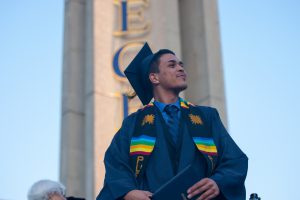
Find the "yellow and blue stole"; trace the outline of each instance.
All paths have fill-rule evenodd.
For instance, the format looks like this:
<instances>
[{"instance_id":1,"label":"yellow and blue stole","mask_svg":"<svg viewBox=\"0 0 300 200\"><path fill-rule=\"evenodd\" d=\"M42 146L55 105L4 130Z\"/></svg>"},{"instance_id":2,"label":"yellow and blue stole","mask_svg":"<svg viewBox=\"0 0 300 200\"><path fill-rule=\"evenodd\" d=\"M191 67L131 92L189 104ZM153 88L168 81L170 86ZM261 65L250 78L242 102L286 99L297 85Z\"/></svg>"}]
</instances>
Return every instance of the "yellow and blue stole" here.
<instances>
[{"instance_id":1,"label":"yellow and blue stole","mask_svg":"<svg viewBox=\"0 0 300 200\"><path fill-rule=\"evenodd\" d=\"M154 104L152 102L145 106L137 112L137 119L135 127L135 130L131 139L130 148L130 160L132 168L135 172L136 178L140 178L147 165L148 160L155 146L157 130L155 126L155 121L159 119L156 113ZM207 161L209 172L211 174L215 166L217 159L218 154L217 149L210 130L203 120L204 119L201 110L192 104L180 98L180 103L183 120L187 123L188 130L197 148Z\"/></svg>"}]
</instances>

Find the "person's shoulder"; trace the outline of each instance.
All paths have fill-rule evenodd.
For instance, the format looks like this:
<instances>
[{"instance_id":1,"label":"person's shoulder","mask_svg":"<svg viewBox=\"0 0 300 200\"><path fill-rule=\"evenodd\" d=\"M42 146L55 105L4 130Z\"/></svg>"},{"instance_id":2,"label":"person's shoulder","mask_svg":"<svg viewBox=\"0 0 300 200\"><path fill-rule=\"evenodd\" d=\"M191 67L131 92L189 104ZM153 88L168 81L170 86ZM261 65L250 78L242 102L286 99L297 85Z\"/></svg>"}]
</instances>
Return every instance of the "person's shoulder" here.
<instances>
[{"instance_id":1,"label":"person's shoulder","mask_svg":"<svg viewBox=\"0 0 300 200\"><path fill-rule=\"evenodd\" d=\"M218 118L219 114L216 108L211 106L196 105L192 104L191 104L194 108L198 110L202 113L202 117L204 118L204 122L205 120L209 125L217 116Z\"/></svg>"},{"instance_id":2,"label":"person's shoulder","mask_svg":"<svg viewBox=\"0 0 300 200\"><path fill-rule=\"evenodd\" d=\"M144 106L140 108L136 111L130 114L126 117L124 118L123 123L123 124L134 123L136 121L137 117L140 113L144 111L150 107L149 105L145 106Z\"/></svg>"},{"instance_id":3,"label":"person's shoulder","mask_svg":"<svg viewBox=\"0 0 300 200\"><path fill-rule=\"evenodd\" d=\"M85 198L81 198L70 196L72 197L66 197L67 200L85 200Z\"/></svg>"},{"instance_id":4,"label":"person's shoulder","mask_svg":"<svg viewBox=\"0 0 300 200\"><path fill-rule=\"evenodd\" d=\"M123 123L122 124L124 125L132 123L134 123L136 119L138 111L137 111L135 112L134 112L130 114L123 119Z\"/></svg>"},{"instance_id":5,"label":"person's shoulder","mask_svg":"<svg viewBox=\"0 0 300 200\"><path fill-rule=\"evenodd\" d=\"M213 107L209 106L197 105L192 105L197 109L198 109L203 112L209 114L211 114L217 112L217 109Z\"/></svg>"},{"instance_id":6,"label":"person's shoulder","mask_svg":"<svg viewBox=\"0 0 300 200\"><path fill-rule=\"evenodd\" d=\"M122 124L118 131L115 134L113 140L114 141L124 140L124 138L130 137L132 134L135 126L134 125L136 120L137 112L134 112L123 118Z\"/></svg>"},{"instance_id":7,"label":"person's shoulder","mask_svg":"<svg viewBox=\"0 0 300 200\"><path fill-rule=\"evenodd\" d=\"M139 114L144 110L144 107L143 107L125 117L123 120L122 125L119 130L119 131L114 135L118 137L116 138L123 137L131 137L134 131L136 122L137 122Z\"/></svg>"}]
</instances>

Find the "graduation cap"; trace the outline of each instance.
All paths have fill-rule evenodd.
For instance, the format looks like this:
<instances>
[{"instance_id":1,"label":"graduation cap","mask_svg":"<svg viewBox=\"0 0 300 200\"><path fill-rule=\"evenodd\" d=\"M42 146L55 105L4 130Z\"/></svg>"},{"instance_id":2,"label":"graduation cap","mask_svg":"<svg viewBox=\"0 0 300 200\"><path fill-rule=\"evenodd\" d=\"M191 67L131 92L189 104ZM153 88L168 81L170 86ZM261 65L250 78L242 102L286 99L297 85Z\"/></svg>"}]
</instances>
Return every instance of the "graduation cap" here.
<instances>
[{"instance_id":1,"label":"graduation cap","mask_svg":"<svg viewBox=\"0 0 300 200\"><path fill-rule=\"evenodd\" d=\"M135 57L125 70L124 73L135 91L137 95L143 104L144 105L148 104L151 100L153 97L152 89L152 85L149 79L149 74L150 66L153 60L155 60L157 56L162 55L160 54L170 53L175 55L173 52L167 49L163 49L153 54L147 42L146 42L142 48Z\"/></svg>"}]
</instances>

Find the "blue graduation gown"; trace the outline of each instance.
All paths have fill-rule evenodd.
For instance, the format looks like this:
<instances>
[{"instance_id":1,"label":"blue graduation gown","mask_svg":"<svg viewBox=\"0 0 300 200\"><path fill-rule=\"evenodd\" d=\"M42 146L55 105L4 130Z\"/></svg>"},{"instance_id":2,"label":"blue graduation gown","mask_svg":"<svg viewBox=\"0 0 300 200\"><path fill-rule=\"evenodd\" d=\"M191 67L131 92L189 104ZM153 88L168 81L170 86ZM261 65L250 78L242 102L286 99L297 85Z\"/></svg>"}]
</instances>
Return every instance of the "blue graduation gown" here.
<instances>
[{"instance_id":1,"label":"blue graduation gown","mask_svg":"<svg viewBox=\"0 0 300 200\"><path fill-rule=\"evenodd\" d=\"M129 163L129 151L131 138L134 131L136 121L137 113L133 113L124 120L122 126L115 136L106 152L104 160L106 171L104 185L96 200L113 200L122 199L125 194L134 189L145 190L154 192L162 185L176 175L173 169L173 163L170 158L168 150L168 145L165 135L163 120L156 120L157 136L155 147L150 157L141 181L137 182L135 178L135 173ZM199 171L200 177L208 177L214 180L217 184L221 193L216 199L240 200L244 200L246 195L244 183L247 172L248 160L246 156L235 143L227 132L222 123L216 109L210 107L196 106L201 110L204 115L204 122L212 132L213 138L218 150L218 160L214 171L212 175L208 175L207 170L207 165L206 161L202 155L197 149L188 131L186 124L182 122L182 141L178 166L178 172L187 166L192 163Z\"/></svg>"}]
</instances>

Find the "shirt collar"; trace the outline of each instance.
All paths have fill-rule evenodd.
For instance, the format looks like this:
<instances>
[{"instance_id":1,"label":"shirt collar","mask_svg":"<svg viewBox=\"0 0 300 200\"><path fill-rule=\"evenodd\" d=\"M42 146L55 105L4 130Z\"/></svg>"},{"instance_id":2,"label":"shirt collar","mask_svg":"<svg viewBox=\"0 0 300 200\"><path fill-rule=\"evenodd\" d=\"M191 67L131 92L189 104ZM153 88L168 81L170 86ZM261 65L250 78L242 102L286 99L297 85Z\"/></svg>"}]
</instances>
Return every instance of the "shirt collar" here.
<instances>
[{"instance_id":1,"label":"shirt collar","mask_svg":"<svg viewBox=\"0 0 300 200\"><path fill-rule=\"evenodd\" d=\"M177 98L179 99L175 102L170 104L166 104L158 101L156 100L155 99L153 103L157 106L161 113L162 112L163 112L166 106L168 105L172 105L176 106L180 111L180 98Z\"/></svg>"}]
</instances>

